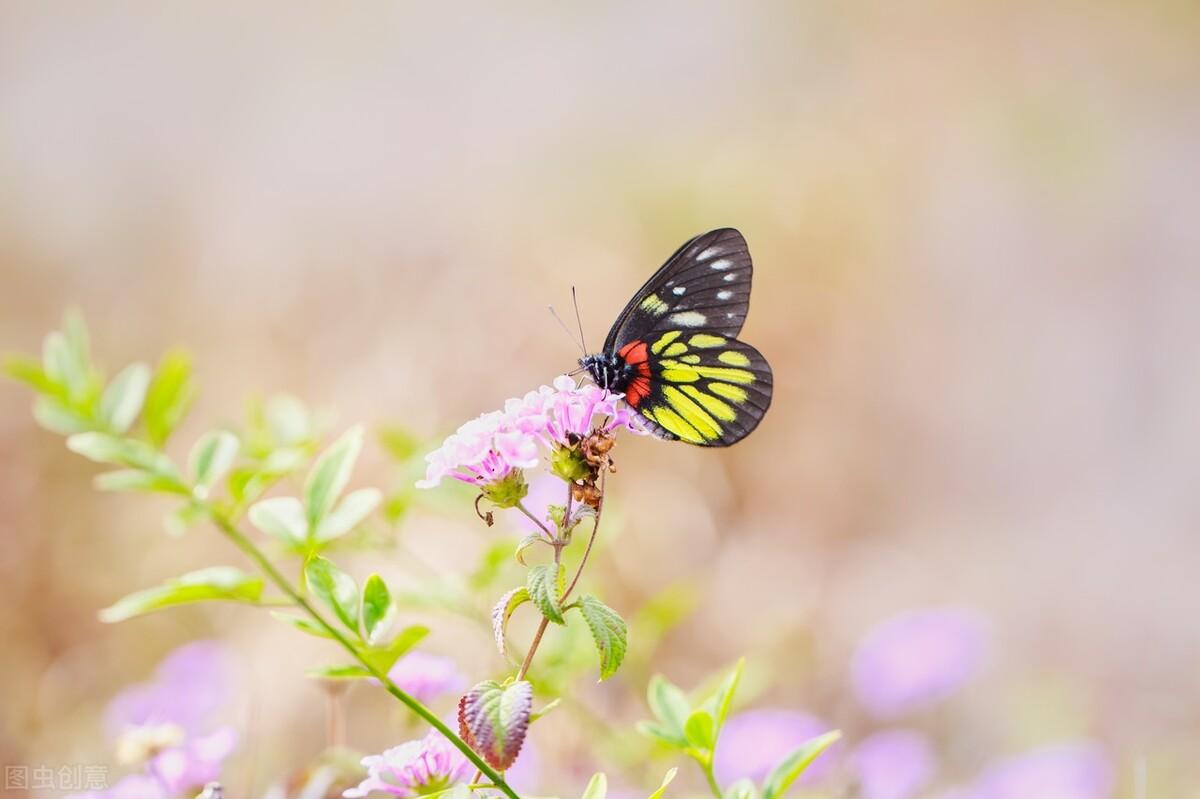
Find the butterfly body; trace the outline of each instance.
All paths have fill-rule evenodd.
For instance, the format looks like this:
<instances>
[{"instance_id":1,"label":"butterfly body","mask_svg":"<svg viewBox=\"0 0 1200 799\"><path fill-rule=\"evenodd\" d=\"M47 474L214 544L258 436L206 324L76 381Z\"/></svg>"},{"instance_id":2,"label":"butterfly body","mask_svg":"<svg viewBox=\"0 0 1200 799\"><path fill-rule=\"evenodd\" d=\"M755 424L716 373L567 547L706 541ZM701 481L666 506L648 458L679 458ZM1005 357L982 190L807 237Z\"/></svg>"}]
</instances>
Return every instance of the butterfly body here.
<instances>
[{"instance_id":1,"label":"butterfly body","mask_svg":"<svg viewBox=\"0 0 1200 799\"><path fill-rule=\"evenodd\" d=\"M695 237L680 248L631 299L614 324L600 353L585 356L579 362L597 385L624 395L628 405L637 410L657 436L704 446L726 446L742 439L754 429L770 405L773 379L769 363L755 348L737 339L748 310L752 265L745 240L737 230L723 228Z\"/></svg>"}]
</instances>

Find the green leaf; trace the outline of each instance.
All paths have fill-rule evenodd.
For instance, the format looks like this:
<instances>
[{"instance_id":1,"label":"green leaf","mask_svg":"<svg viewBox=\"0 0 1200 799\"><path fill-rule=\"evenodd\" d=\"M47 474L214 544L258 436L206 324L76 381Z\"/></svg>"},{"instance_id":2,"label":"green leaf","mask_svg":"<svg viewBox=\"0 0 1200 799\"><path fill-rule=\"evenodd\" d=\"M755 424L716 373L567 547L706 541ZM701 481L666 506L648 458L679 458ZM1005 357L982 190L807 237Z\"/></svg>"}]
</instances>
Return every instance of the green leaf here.
<instances>
[{"instance_id":1,"label":"green leaf","mask_svg":"<svg viewBox=\"0 0 1200 799\"><path fill-rule=\"evenodd\" d=\"M624 658L627 648L627 627L620 615L592 595L585 595L573 606L579 608L592 634L595 645L600 657L600 679L605 680L616 672Z\"/></svg>"},{"instance_id":2,"label":"green leaf","mask_svg":"<svg viewBox=\"0 0 1200 799\"><path fill-rule=\"evenodd\" d=\"M415 436L400 427L383 427L378 432L378 440L388 454L397 461L407 461L419 452L421 443Z\"/></svg>"},{"instance_id":3,"label":"green leaf","mask_svg":"<svg viewBox=\"0 0 1200 799\"><path fill-rule=\"evenodd\" d=\"M395 614L395 607L391 599L390 593L383 578L377 574L371 574L364 585L362 593L362 617L364 630L368 643L373 642L385 634L392 618Z\"/></svg>"},{"instance_id":4,"label":"green leaf","mask_svg":"<svg viewBox=\"0 0 1200 799\"><path fill-rule=\"evenodd\" d=\"M530 569L527 576L527 586L529 597L545 618L559 625L566 624L561 605L561 599L564 588L564 572L560 564L542 564Z\"/></svg>"},{"instance_id":5,"label":"green leaf","mask_svg":"<svg viewBox=\"0 0 1200 799\"><path fill-rule=\"evenodd\" d=\"M607 792L607 782L606 775L602 772L597 772L592 776L583 793L581 799L605 799Z\"/></svg>"},{"instance_id":6,"label":"green leaf","mask_svg":"<svg viewBox=\"0 0 1200 799\"><path fill-rule=\"evenodd\" d=\"M90 420L73 410L57 397L48 395L37 397L34 404L33 411L34 417L38 424L48 430L63 435L71 435L91 430L94 426Z\"/></svg>"},{"instance_id":7,"label":"green leaf","mask_svg":"<svg viewBox=\"0 0 1200 799\"><path fill-rule=\"evenodd\" d=\"M290 546L302 545L307 540L307 522L303 505L296 497L274 497L258 502L249 508L248 517L251 523L262 532L277 538Z\"/></svg>"},{"instance_id":8,"label":"green leaf","mask_svg":"<svg viewBox=\"0 0 1200 799\"><path fill-rule=\"evenodd\" d=\"M162 446L187 413L195 396L196 391L192 375L190 356L185 352L177 350L167 353L160 362L156 373L149 386L143 409L143 418L148 436L155 445Z\"/></svg>"},{"instance_id":9,"label":"green leaf","mask_svg":"<svg viewBox=\"0 0 1200 799\"><path fill-rule=\"evenodd\" d=\"M684 725L684 733L690 745L702 751L711 751L714 747L716 740L716 726L714 718L707 710L699 709L689 715Z\"/></svg>"},{"instance_id":10,"label":"green leaf","mask_svg":"<svg viewBox=\"0 0 1200 799\"><path fill-rule=\"evenodd\" d=\"M362 445L363 431L361 426L356 426L348 431L328 448L318 459L310 471L304 489L304 497L310 529L315 530L320 522L330 511L349 479Z\"/></svg>"},{"instance_id":11,"label":"green leaf","mask_svg":"<svg viewBox=\"0 0 1200 799\"><path fill-rule=\"evenodd\" d=\"M302 401L290 394L277 394L268 399L266 410L266 420L274 443L288 446L299 444L310 440L315 435L311 416Z\"/></svg>"},{"instance_id":12,"label":"green leaf","mask_svg":"<svg viewBox=\"0 0 1200 799\"><path fill-rule=\"evenodd\" d=\"M308 677L319 679L346 680L365 679L374 676L359 664L346 665L332 666L309 669L306 673Z\"/></svg>"},{"instance_id":13,"label":"green leaf","mask_svg":"<svg viewBox=\"0 0 1200 799\"><path fill-rule=\"evenodd\" d=\"M40 393L63 398L65 394L64 388L47 376L40 362L33 358L18 354L5 354L3 362L3 371L15 380L21 381Z\"/></svg>"},{"instance_id":14,"label":"green leaf","mask_svg":"<svg viewBox=\"0 0 1200 799\"><path fill-rule=\"evenodd\" d=\"M324 557L314 557L305 565L305 572L308 583L313 592L330 608L346 627L358 635L359 595L357 586L353 578L340 570Z\"/></svg>"},{"instance_id":15,"label":"green leaf","mask_svg":"<svg viewBox=\"0 0 1200 799\"><path fill-rule=\"evenodd\" d=\"M391 669L398 659L409 651L429 634L429 628L421 625L413 625L403 629L384 646L370 647L362 651L363 656L376 668L385 673Z\"/></svg>"},{"instance_id":16,"label":"green leaf","mask_svg":"<svg viewBox=\"0 0 1200 799\"><path fill-rule=\"evenodd\" d=\"M209 508L203 504L195 502L188 502L168 513L164 519L164 527L168 534L177 537L184 535L190 527L199 522L208 519L211 514Z\"/></svg>"},{"instance_id":17,"label":"green leaf","mask_svg":"<svg viewBox=\"0 0 1200 799\"><path fill-rule=\"evenodd\" d=\"M334 638L330 633L318 624L307 617L294 615L277 611L272 611L271 614L274 618L289 624L302 631L310 635L328 639Z\"/></svg>"},{"instance_id":18,"label":"green leaf","mask_svg":"<svg viewBox=\"0 0 1200 799\"><path fill-rule=\"evenodd\" d=\"M546 704L541 710L531 713L530 718L530 723L544 717L560 706L563 698L559 697Z\"/></svg>"},{"instance_id":19,"label":"green leaf","mask_svg":"<svg viewBox=\"0 0 1200 799\"><path fill-rule=\"evenodd\" d=\"M523 744L529 723L532 701L532 685L527 681L518 681L503 686L492 679L478 684L462 697L459 704L458 719L462 738L494 768L504 771L514 762Z\"/></svg>"},{"instance_id":20,"label":"green leaf","mask_svg":"<svg viewBox=\"0 0 1200 799\"><path fill-rule=\"evenodd\" d=\"M382 494L377 488L364 488L352 492L346 496L328 516L321 520L315 537L318 542L326 542L344 535L356 527L377 508L382 498Z\"/></svg>"},{"instance_id":21,"label":"green leaf","mask_svg":"<svg viewBox=\"0 0 1200 799\"><path fill-rule=\"evenodd\" d=\"M685 743L684 726L692 711L688 700L684 692L661 675L656 674L650 679L647 689L647 702L652 712L665 729L674 734L681 745Z\"/></svg>"},{"instance_id":22,"label":"green leaf","mask_svg":"<svg viewBox=\"0 0 1200 799\"><path fill-rule=\"evenodd\" d=\"M725 799L758 799L758 790L752 779L744 778L735 782L724 791Z\"/></svg>"},{"instance_id":23,"label":"green leaf","mask_svg":"<svg viewBox=\"0 0 1200 799\"><path fill-rule=\"evenodd\" d=\"M687 741L682 732L675 732L656 722L638 721L635 726L638 732L645 736L658 741L672 748L683 750L688 746Z\"/></svg>"},{"instance_id":24,"label":"green leaf","mask_svg":"<svg viewBox=\"0 0 1200 799\"><path fill-rule=\"evenodd\" d=\"M767 777L763 784L762 799L778 799L811 764L818 756L841 737L840 731L832 731L806 742L786 756L782 760Z\"/></svg>"},{"instance_id":25,"label":"green leaf","mask_svg":"<svg viewBox=\"0 0 1200 799\"><path fill-rule=\"evenodd\" d=\"M104 433L94 432L84 432L70 436L66 442L69 449L96 462L119 465L151 472L159 475L186 489L173 464L166 455L145 442L133 439L121 438Z\"/></svg>"},{"instance_id":26,"label":"green leaf","mask_svg":"<svg viewBox=\"0 0 1200 799\"><path fill-rule=\"evenodd\" d=\"M524 556L525 550L537 543L549 544L545 536L539 533L526 535L518 544L515 551L515 558L520 565L527 566Z\"/></svg>"},{"instance_id":27,"label":"green leaf","mask_svg":"<svg viewBox=\"0 0 1200 799\"><path fill-rule=\"evenodd\" d=\"M134 363L122 370L110 383L101 396L99 410L100 418L109 430L118 434L123 434L131 427L143 405L151 377L150 367L143 363Z\"/></svg>"},{"instance_id":28,"label":"green leaf","mask_svg":"<svg viewBox=\"0 0 1200 799\"><path fill-rule=\"evenodd\" d=\"M94 485L100 491L157 492L172 493L190 496L188 489L178 482L162 475L137 469L128 469L103 473L94 477Z\"/></svg>"},{"instance_id":29,"label":"green leaf","mask_svg":"<svg viewBox=\"0 0 1200 799\"><path fill-rule=\"evenodd\" d=\"M257 603L262 593L263 582L261 578L249 575L233 567L218 566L195 571L170 580L160 586L142 590L126 596L99 613L100 620L107 623L118 622L164 608L202 601L221 600Z\"/></svg>"},{"instance_id":30,"label":"green leaf","mask_svg":"<svg viewBox=\"0 0 1200 799\"><path fill-rule=\"evenodd\" d=\"M705 706L715 718L716 726L718 733L728 716L734 694L739 683L745 666L745 659L741 658L722 682L714 694L705 702Z\"/></svg>"},{"instance_id":31,"label":"green leaf","mask_svg":"<svg viewBox=\"0 0 1200 799\"><path fill-rule=\"evenodd\" d=\"M677 773L677 768L672 768L667 771L662 780L659 787L647 799L661 799L667 788L674 779Z\"/></svg>"},{"instance_id":32,"label":"green leaf","mask_svg":"<svg viewBox=\"0 0 1200 799\"><path fill-rule=\"evenodd\" d=\"M196 484L204 488L209 488L226 474L232 466L239 450L240 442L236 435L227 431L213 431L203 435L194 445L189 455L189 469Z\"/></svg>"},{"instance_id":33,"label":"green leaf","mask_svg":"<svg viewBox=\"0 0 1200 799\"><path fill-rule=\"evenodd\" d=\"M81 318L75 312L68 312L64 321L64 332L54 331L46 336L43 346L43 371L50 380L66 389L66 398L74 405L86 405L90 407L95 397L96 381L91 365L87 334Z\"/></svg>"},{"instance_id":34,"label":"green leaf","mask_svg":"<svg viewBox=\"0 0 1200 799\"><path fill-rule=\"evenodd\" d=\"M531 598L526 587L517 587L505 593L493 608L491 614L494 637L498 649L501 656L506 656L506 634L508 622L516 608Z\"/></svg>"}]
</instances>

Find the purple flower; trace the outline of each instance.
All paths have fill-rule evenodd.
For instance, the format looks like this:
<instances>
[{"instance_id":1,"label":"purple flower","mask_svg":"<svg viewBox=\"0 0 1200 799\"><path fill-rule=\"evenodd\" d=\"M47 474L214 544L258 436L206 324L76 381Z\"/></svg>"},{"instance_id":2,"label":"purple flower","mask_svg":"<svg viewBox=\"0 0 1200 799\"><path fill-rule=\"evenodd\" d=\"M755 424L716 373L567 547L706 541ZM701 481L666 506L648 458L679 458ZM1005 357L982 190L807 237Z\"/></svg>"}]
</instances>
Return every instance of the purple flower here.
<instances>
[{"instance_id":1,"label":"purple flower","mask_svg":"<svg viewBox=\"0 0 1200 799\"><path fill-rule=\"evenodd\" d=\"M124 777L108 789L101 791L90 791L68 795L65 799L169 799L162 784L156 778L143 774L135 774Z\"/></svg>"},{"instance_id":2,"label":"purple flower","mask_svg":"<svg viewBox=\"0 0 1200 799\"><path fill-rule=\"evenodd\" d=\"M423 739L405 743L377 755L365 757L361 762L368 770L368 776L357 787L346 790L343 795L349 799L365 797L372 791L381 791L400 797L414 797L432 792L469 778L473 773L473 765L440 733L432 729Z\"/></svg>"},{"instance_id":3,"label":"purple flower","mask_svg":"<svg viewBox=\"0 0 1200 799\"><path fill-rule=\"evenodd\" d=\"M851 757L852 765L857 777L862 799L909 799L930 782L936 769L936 759L931 744L925 736L913 730L894 729L876 733L861 742Z\"/></svg>"},{"instance_id":4,"label":"purple flower","mask_svg":"<svg viewBox=\"0 0 1200 799\"><path fill-rule=\"evenodd\" d=\"M727 784L742 778L749 778L757 782L762 781L782 759L800 745L830 730L830 726L811 715L782 709L767 709L742 713L730 718L721 732L714 758L715 775L722 784ZM827 775L834 759L829 752L839 746L835 744L819 756L797 784L812 784Z\"/></svg>"},{"instance_id":5,"label":"purple flower","mask_svg":"<svg viewBox=\"0 0 1200 799\"><path fill-rule=\"evenodd\" d=\"M971 799L1101 799L1111 796L1114 781L1112 766L1102 749L1093 743L1077 742L1053 745L1002 761L987 769L965 795Z\"/></svg>"},{"instance_id":6,"label":"purple flower","mask_svg":"<svg viewBox=\"0 0 1200 799\"><path fill-rule=\"evenodd\" d=\"M422 652L411 652L397 661L388 673L389 678L403 690L425 704L440 695L451 692L460 692L466 685L466 680L452 659Z\"/></svg>"},{"instance_id":7,"label":"purple flower","mask_svg":"<svg viewBox=\"0 0 1200 799\"><path fill-rule=\"evenodd\" d=\"M488 486L503 480L522 470L536 466L541 455L540 448L567 444L571 435L584 436L592 430L595 416L602 416L601 429L609 431L621 426L638 433L645 432L636 414L624 405L620 395L610 393L592 384L577 386L571 378L564 375L555 379L552 387L544 386L521 397L508 400L503 410L486 413L466 423L444 441L440 448L426 456L427 476L416 484L421 488L435 487L444 477L451 477L473 485Z\"/></svg>"},{"instance_id":8,"label":"purple flower","mask_svg":"<svg viewBox=\"0 0 1200 799\"><path fill-rule=\"evenodd\" d=\"M936 702L950 695L977 672L983 660L987 642L983 623L975 613L958 609L929 609L909 612L893 617L871 630L860 643L851 665L854 688L862 705L876 718L892 718Z\"/></svg>"},{"instance_id":9,"label":"purple flower","mask_svg":"<svg viewBox=\"0 0 1200 799\"><path fill-rule=\"evenodd\" d=\"M231 727L212 727L212 718L225 702L232 686L231 665L217 642L202 641L187 644L175 650L160 663L152 681L129 687L115 697L106 710L106 724L116 741L117 759L123 763L143 765L145 772L125 778L105 794L113 799L157 795L172 795L196 788L218 777L223 762L237 745L237 735ZM156 786L160 794L138 793L150 790L150 786Z\"/></svg>"}]
</instances>

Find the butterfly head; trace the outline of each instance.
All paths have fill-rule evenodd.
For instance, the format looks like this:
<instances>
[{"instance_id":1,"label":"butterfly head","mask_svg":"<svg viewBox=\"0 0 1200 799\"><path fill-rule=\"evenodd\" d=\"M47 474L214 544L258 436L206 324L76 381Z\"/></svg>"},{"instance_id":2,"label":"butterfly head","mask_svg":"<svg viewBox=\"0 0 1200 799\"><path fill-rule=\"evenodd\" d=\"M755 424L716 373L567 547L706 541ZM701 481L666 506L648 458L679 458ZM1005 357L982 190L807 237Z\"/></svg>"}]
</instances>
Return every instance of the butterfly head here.
<instances>
[{"instance_id":1,"label":"butterfly head","mask_svg":"<svg viewBox=\"0 0 1200 799\"><path fill-rule=\"evenodd\" d=\"M589 373L596 385L607 390L619 393L623 390L629 379L630 367L619 355L608 353L598 353L583 357L579 361L580 366Z\"/></svg>"}]
</instances>

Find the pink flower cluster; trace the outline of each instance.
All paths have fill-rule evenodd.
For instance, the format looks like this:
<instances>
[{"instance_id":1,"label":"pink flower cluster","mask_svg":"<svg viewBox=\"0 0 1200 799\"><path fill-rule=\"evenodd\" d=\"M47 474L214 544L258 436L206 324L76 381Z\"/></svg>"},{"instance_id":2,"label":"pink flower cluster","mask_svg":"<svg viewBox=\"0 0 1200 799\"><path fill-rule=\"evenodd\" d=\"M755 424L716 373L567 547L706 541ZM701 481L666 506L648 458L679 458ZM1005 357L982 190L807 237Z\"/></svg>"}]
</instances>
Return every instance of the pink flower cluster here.
<instances>
[{"instance_id":1,"label":"pink flower cluster","mask_svg":"<svg viewBox=\"0 0 1200 799\"><path fill-rule=\"evenodd\" d=\"M538 464L543 448L570 445L572 436L584 437L597 426L608 432L620 426L640 435L645 432L638 415L624 404L621 395L611 393L591 383L579 386L568 376L562 375L553 380L553 387L544 386L521 397L508 400L503 410L486 413L466 423L444 441L440 448L425 457L428 464L426 478L417 482L419 488L433 488L446 476L474 485L488 485L503 479L518 470L532 468ZM598 424L593 423L597 416L602 417Z\"/></svg>"},{"instance_id":2,"label":"pink flower cluster","mask_svg":"<svg viewBox=\"0 0 1200 799\"><path fill-rule=\"evenodd\" d=\"M363 758L362 763L368 770L368 776L357 787L346 790L342 795L348 799L358 799L376 791L387 793L400 797L415 797L436 791L469 778L474 769L467 759L437 730L431 730L423 739L405 743L387 750L380 754Z\"/></svg>"}]
</instances>

